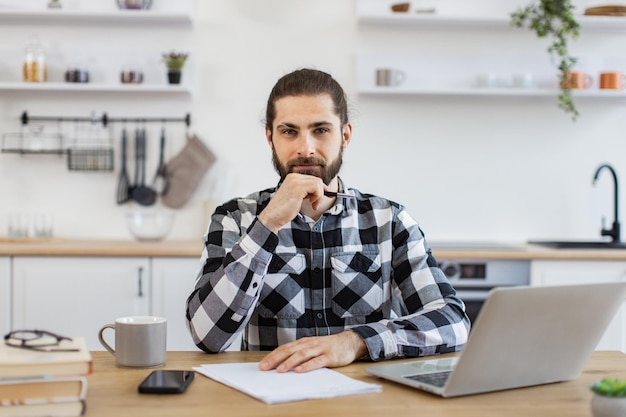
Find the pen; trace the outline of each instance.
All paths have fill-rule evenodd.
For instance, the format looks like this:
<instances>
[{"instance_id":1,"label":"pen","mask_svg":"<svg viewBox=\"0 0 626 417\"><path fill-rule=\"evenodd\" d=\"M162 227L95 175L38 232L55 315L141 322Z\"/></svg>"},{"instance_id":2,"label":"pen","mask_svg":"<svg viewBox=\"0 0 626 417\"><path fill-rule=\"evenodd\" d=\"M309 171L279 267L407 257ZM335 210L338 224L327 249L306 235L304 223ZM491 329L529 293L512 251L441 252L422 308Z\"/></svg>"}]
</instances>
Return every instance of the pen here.
<instances>
[{"instance_id":1,"label":"pen","mask_svg":"<svg viewBox=\"0 0 626 417\"><path fill-rule=\"evenodd\" d=\"M356 198L356 196L344 193L338 192L334 192L326 191L325 190L324 195L329 197L346 198Z\"/></svg>"}]
</instances>

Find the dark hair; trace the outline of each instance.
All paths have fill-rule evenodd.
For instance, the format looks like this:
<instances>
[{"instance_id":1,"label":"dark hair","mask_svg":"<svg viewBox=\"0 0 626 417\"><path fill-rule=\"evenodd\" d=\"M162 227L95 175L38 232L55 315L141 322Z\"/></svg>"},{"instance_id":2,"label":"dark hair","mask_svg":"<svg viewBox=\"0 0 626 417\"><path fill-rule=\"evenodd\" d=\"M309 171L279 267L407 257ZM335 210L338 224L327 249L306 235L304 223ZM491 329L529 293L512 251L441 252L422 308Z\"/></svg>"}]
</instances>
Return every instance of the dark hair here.
<instances>
[{"instance_id":1,"label":"dark hair","mask_svg":"<svg viewBox=\"0 0 626 417\"><path fill-rule=\"evenodd\" d=\"M299 69L280 78L272 89L267 103L265 124L267 129L272 130L274 120L276 116L275 102L281 98L289 96L308 96L324 94L329 94L333 100L335 113L339 118L343 127L348 121L347 100L343 89L337 81L330 75L322 71L311 69Z\"/></svg>"}]
</instances>

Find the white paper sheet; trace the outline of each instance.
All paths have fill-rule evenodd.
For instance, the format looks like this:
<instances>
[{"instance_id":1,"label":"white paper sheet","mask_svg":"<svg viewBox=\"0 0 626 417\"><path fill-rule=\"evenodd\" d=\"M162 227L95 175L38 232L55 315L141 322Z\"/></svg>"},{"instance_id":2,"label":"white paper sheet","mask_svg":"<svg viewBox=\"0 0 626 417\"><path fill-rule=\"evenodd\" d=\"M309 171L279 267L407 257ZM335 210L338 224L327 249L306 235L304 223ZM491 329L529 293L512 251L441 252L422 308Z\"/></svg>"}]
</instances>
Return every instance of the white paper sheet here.
<instances>
[{"instance_id":1,"label":"white paper sheet","mask_svg":"<svg viewBox=\"0 0 626 417\"><path fill-rule=\"evenodd\" d=\"M297 373L293 372L281 373L274 371L262 371L258 369L258 363L228 363L226 364L207 364L192 368L196 371L210 378L241 391L268 404L302 400L324 398L363 393L378 392L382 390L381 385L367 383L351 378L333 370L324 368L305 373Z\"/></svg>"}]
</instances>

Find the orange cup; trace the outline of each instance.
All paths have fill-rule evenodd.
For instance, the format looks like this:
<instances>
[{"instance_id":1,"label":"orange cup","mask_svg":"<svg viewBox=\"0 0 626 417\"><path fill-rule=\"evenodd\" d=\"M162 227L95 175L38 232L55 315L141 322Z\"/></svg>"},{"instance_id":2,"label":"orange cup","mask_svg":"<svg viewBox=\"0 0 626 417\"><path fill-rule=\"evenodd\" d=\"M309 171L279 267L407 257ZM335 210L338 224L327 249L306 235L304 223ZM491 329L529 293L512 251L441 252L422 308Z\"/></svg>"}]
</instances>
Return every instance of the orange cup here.
<instances>
[{"instance_id":1,"label":"orange cup","mask_svg":"<svg viewBox=\"0 0 626 417\"><path fill-rule=\"evenodd\" d=\"M590 87L592 83L592 79L591 76L581 71L572 71L567 74L566 79L563 83L563 87L567 89L586 89Z\"/></svg>"},{"instance_id":2,"label":"orange cup","mask_svg":"<svg viewBox=\"0 0 626 417\"><path fill-rule=\"evenodd\" d=\"M624 89L625 81L625 77L623 73L618 71L611 71L609 72L604 72L600 73L600 80L599 78L600 89L605 89L620 90Z\"/></svg>"}]
</instances>

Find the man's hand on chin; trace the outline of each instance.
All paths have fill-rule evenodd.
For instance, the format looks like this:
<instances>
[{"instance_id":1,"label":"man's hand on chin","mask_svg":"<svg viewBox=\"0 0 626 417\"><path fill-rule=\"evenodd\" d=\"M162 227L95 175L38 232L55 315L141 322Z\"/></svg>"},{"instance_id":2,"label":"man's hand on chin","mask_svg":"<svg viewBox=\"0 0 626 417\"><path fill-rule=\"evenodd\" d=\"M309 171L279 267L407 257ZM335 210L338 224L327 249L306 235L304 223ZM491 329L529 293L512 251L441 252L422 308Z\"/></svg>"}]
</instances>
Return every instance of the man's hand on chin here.
<instances>
[{"instance_id":1,"label":"man's hand on chin","mask_svg":"<svg viewBox=\"0 0 626 417\"><path fill-rule=\"evenodd\" d=\"M279 372L287 372L292 370L296 372L305 372L324 367L338 367L347 365L367 354L367 348L365 343L357 333L348 330L343 332L327 336L306 337L280 346L264 357L259 364L259 369L264 371L275 369Z\"/></svg>"}]
</instances>

